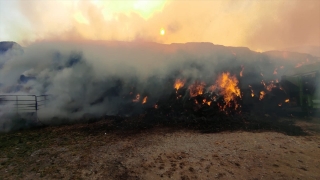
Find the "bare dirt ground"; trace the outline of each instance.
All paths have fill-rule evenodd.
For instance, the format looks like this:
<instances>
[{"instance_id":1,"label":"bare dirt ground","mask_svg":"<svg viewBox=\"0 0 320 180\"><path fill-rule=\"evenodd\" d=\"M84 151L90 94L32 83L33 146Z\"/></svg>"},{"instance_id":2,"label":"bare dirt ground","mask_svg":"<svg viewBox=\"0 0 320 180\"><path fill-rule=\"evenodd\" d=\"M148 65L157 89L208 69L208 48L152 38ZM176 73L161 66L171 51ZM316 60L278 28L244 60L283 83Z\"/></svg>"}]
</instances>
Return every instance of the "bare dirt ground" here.
<instances>
[{"instance_id":1,"label":"bare dirt ground","mask_svg":"<svg viewBox=\"0 0 320 180\"><path fill-rule=\"evenodd\" d=\"M294 136L272 131L227 131L216 133L202 133L192 130L163 127L156 127L137 132L127 131L105 131L99 127L107 122L102 121L86 124L69 125L57 127L49 127L4 134L0 134L0 179L320 179L320 118L306 119L294 119L295 125L302 128L306 134Z\"/></svg>"}]
</instances>

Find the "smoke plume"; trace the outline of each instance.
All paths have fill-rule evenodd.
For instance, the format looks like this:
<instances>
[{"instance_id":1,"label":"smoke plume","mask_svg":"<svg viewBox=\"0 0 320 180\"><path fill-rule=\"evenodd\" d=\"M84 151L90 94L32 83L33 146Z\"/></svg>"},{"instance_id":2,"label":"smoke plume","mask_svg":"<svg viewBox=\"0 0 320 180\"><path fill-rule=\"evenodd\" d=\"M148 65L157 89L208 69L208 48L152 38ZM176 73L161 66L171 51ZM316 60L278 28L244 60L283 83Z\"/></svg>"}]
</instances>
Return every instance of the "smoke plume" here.
<instances>
[{"instance_id":1,"label":"smoke plume","mask_svg":"<svg viewBox=\"0 0 320 180\"><path fill-rule=\"evenodd\" d=\"M49 95L49 100L45 107L38 111L39 120L50 123L51 119L55 117L76 120L87 114L95 116L108 115L118 115L125 116L143 112L148 108L154 107L158 101L169 97L174 91L173 85L176 79L185 79L185 88L197 82L204 82L208 87L216 83L218 76L222 73L227 72L238 79L240 89L247 89L256 85L261 86L261 80L267 84L272 81L280 80L282 75L288 70L292 69L300 62L305 61L307 56L310 62L319 61L319 58L308 55L295 56L296 59L290 57L290 53L285 56L282 52L257 53L246 48L225 47L208 43L192 43L167 45L154 43L140 42L80 41L76 42L60 41L35 42L21 50L21 47L14 47L0 55L0 94L28 94L39 95L44 94ZM188 92L181 98L189 98ZM255 91L257 97L260 91Z\"/></svg>"}]
</instances>

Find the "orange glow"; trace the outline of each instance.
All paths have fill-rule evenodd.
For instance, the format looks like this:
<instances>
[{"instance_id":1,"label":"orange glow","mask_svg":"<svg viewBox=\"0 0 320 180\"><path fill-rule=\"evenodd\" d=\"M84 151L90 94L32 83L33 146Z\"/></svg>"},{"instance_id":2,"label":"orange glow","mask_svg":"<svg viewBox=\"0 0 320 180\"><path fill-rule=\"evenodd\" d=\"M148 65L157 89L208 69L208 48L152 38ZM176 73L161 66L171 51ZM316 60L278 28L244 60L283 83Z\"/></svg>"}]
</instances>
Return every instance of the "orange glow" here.
<instances>
[{"instance_id":1,"label":"orange glow","mask_svg":"<svg viewBox=\"0 0 320 180\"><path fill-rule=\"evenodd\" d=\"M139 102L140 98L140 94L137 94L135 99L133 99L133 102Z\"/></svg>"},{"instance_id":2,"label":"orange glow","mask_svg":"<svg viewBox=\"0 0 320 180\"><path fill-rule=\"evenodd\" d=\"M147 101L147 96L143 98L142 104L145 104Z\"/></svg>"},{"instance_id":3,"label":"orange glow","mask_svg":"<svg viewBox=\"0 0 320 180\"><path fill-rule=\"evenodd\" d=\"M251 96L254 97L255 96L253 90L251 88Z\"/></svg>"},{"instance_id":4,"label":"orange glow","mask_svg":"<svg viewBox=\"0 0 320 180\"><path fill-rule=\"evenodd\" d=\"M240 72L240 77L244 76L243 75L244 67L242 66L241 65L242 69Z\"/></svg>"},{"instance_id":5,"label":"orange glow","mask_svg":"<svg viewBox=\"0 0 320 180\"><path fill-rule=\"evenodd\" d=\"M203 93L204 88L206 84L204 82L200 82L196 81L195 83L189 86L190 96L193 97L197 96L198 95L202 95Z\"/></svg>"},{"instance_id":6,"label":"orange glow","mask_svg":"<svg viewBox=\"0 0 320 180\"><path fill-rule=\"evenodd\" d=\"M21 43L25 41L30 42L46 39L73 40L107 40L134 41L137 37L149 41L161 42L166 44L204 41L222 45L250 47L264 51L268 49L280 49L278 48L307 44L314 44L319 45L319 34L317 30L320 21L316 18L307 18L318 14L319 1L290 1L286 0L270 1L253 1L249 0L237 1L227 0L211 1L201 0L203 1L145 0L117 1L113 0L58 0L56 1L18 1L7 6L9 12L14 12L14 16L10 13L2 13L5 19L10 19L10 22L6 21L3 27L20 27L13 31L7 28L1 33L2 37ZM166 38L162 38L159 34L160 28L164 28ZM276 21L270 21L270 17L277 17ZM257 24L261 24L262 28L255 28ZM288 28L294 25L301 28ZM279 27L284 31L276 31ZM230 55L238 53L231 51Z\"/></svg>"},{"instance_id":7,"label":"orange glow","mask_svg":"<svg viewBox=\"0 0 320 180\"><path fill-rule=\"evenodd\" d=\"M286 98L285 103L287 103L291 100L287 99Z\"/></svg>"},{"instance_id":8,"label":"orange glow","mask_svg":"<svg viewBox=\"0 0 320 180\"><path fill-rule=\"evenodd\" d=\"M266 94L263 90L262 92L261 90L259 100L262 100Z\"/></svg>"},{"instance_id":9,"label":"orange glow","mask_svg":"<svg viewBox=\"0 0 320 180\"><path fill-rule=\"evenodd\" d=\"M274 88L276 87L276 84L275 86L274 81L270 81L268 86L267 84L266 86L266 84L262 79L261 84L263 84L266 89L266 90L270 91Z\"/></svg>"}]
</instances>

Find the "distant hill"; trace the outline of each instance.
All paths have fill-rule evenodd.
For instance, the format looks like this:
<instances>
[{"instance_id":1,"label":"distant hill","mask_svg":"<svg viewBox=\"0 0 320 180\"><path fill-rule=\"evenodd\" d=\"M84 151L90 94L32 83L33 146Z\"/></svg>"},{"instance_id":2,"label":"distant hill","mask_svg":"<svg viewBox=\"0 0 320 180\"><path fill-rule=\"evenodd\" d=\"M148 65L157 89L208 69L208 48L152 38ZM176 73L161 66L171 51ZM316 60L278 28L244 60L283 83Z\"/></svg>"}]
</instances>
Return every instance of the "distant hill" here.
<instances>
[{"instance_id":1,"label":"distant hill","mask_svg":"<svg viewBox=\"0 0 320 180\"><path fill-rule=\"evenodd\" d=\"M285 51L296 52L310 54L314 56L320 57L320 46L300 46L296 47L293 47L280 49L281 51Z\"/></svg>"}]
</instances>

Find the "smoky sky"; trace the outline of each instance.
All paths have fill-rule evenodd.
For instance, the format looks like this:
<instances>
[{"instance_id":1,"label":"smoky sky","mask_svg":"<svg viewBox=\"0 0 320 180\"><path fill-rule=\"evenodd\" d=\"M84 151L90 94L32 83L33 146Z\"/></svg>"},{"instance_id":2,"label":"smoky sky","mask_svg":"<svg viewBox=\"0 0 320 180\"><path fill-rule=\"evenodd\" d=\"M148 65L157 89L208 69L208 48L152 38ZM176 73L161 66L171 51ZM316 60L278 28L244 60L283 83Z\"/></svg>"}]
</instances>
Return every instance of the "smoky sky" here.
<instances>
[{"instance_id":1,"label":"smoky sky","mask_svg":"<svg viewBox=\"0 0 320 180\"><path fill-rule=\"evenodd\" d=\"M308 0L304 1L298 0L258 1L245 0L241 1L223 0L211 1L153 1L153 3L134 1L102 1L98 3L91 1L18 1L1 1L1 30L0 40L11 40L26 44L36 41L51 40L96 40L147 41L163 43L208 42L230 46L241 46L260 51L310 45L320 46L320 0ZM163 37L158 33L162 27L167 31Z\"/></svg>"}]
</instances>

